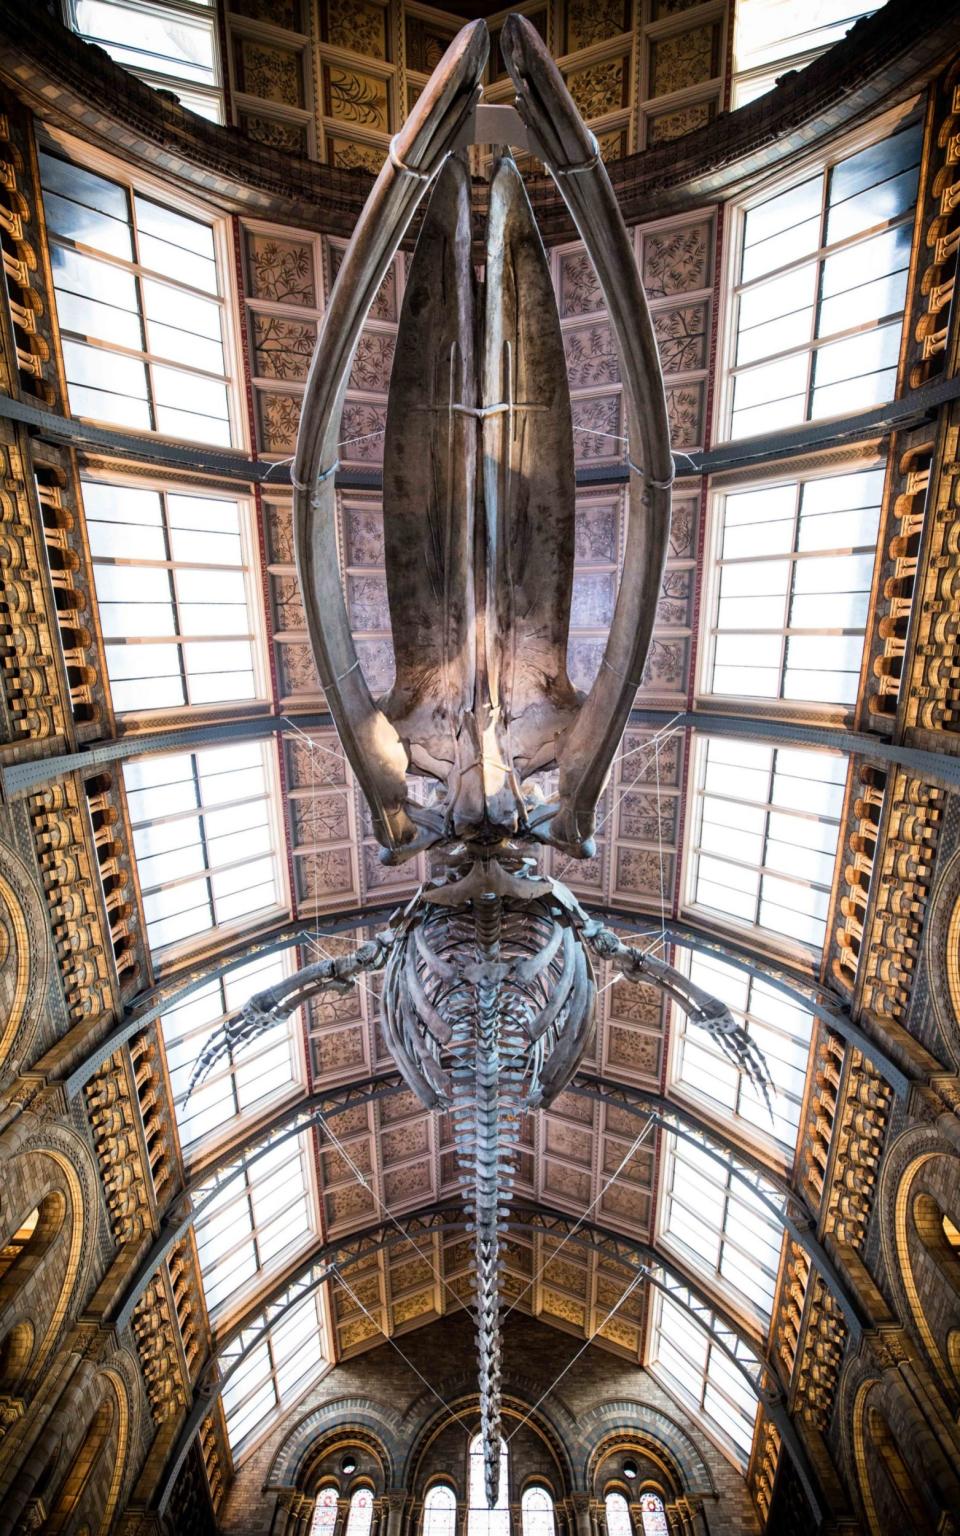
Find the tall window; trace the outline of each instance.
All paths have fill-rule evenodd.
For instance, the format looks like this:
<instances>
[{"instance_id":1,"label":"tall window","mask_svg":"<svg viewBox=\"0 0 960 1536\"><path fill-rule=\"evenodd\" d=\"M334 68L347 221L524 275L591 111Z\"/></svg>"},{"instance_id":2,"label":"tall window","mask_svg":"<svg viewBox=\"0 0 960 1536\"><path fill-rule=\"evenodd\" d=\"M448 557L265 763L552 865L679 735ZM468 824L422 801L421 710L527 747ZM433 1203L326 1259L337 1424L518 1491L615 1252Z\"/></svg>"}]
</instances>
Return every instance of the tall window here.
<instances>
[{"instance_id":1,"label":"tall window","mask_svg":"<svg viewBox=\"0 0 960 1536\"><path fill-rule=\"evenodd\" d=\"M288 1407L320 1376L326 1363L323 1351L323 1318L319 1294L315 1292L268 1331L264 1340L253 1349L223 1390L222 1399L231 1450L235 1458L273 1421L280 1409ZM241 1333L228 1344L220 1356L225 1371L250 1344L257 1330L256 1325Z\"/></svg>"},{"instance_id":2,"label":"tall window","mask_svg":"<svg viewBox=\"0 0 960 1536\"><path fill-rule=\"evenodd\" d=\"M707 652L707 693L851 706L856 699L875 555L884 472L878 468L819 479L791 480L730 493L720 498L716 545L718 578L710 647Z\"/></svg>"},{"instance_id":3,"label":"tall window","mask_svg":"<svg viewBox=\"0 0 960 1536\"><path fill-rule=\"evenodd\" d=\"M252 700L262 693L256 673L245 521L237 499L141 488L83 479L83 497L114 709L121 713L173 709L221 702Z\"/></svg>"},{"instance_id":4,"label":"tall window","mask_svg":"<svg viewBox=\"0 0 960 1536\"><path fill-rule=\"evenodd\" d=\"M510 1516L508 1500L508 1451L505 1443L501 1440L498 1495L496 1505L492 1510L488 1508L485 1490L484 1465L481 1437L477 1434L470 1444L468 1482L469 1498L468 1521L468 1536L510 1536Z\"/></svg>"},{"instance_id":5,"label":"tall window","mask_svg":"<svg viewBox=\"0 0 960 1536\"><path fill-rule=\"evenodd\" d=\"M623 1494L615 1489L606 1494L604 1502L605 1512L606 1536L633 1536L633 1528L627 1500Z\"/></svg>"},{"instance_id":6,"label":"tall window","mask_svg":"<svg viewBox=\"0 0 960 1536\"><path fill-rule=\"evenodd\" d=\"M188 1156L203 1139L225 1131L235 1132L239 1121L248 1120L303 1081L298 1047L299 1013L279 1022L255 1040L234 1050L184 1102L184 1097L194 1065L209 1037L254 993L281 980L293 964L292 957L274 956L257 959L195 990L177 1006L164 1012L161 1022L181 1145Z\"/></svg>"},{"instance_id":7,"label":"tall window","mask_svg":"<svg viewBox=\"0 0 960 1536\"><path fill-rule=\"evenodd\" d=\"M316 1498L310 1536L332 1536L336 1526L339 1502L337 1490L331 1486L327 1486L318 1491Z\"/></svg>"},{"instance_id":8,"label":"tall window","mask_svg":"<svg viewBox=\"0 0 960 1536\"><path fill-rule=\"evenodd\" d=\"M857 0L738 0L735 6L733 108L739 107L772 89L778 77L790 71L803 68L845 35L859 18L872 14L876 6L864 6Z\"/></svg>"},{"instance_id":9,"label":"tall window","mask_svg":"<svg viewBox=\"0 0 960 1536\"><path fill-rule=\"evenodd\" d=\"M917 125L862 150L751 207L745 215L736 287L731 436L738 439L807 420L846 414L893 399L920 162L921 130Z\"/></svg>"},{"instance_id":10,"label":"tall window","mask_svg":"<svg viewBox=\"0 0 960 1536\"><path fill-rule=\"evenodd\" d=\"M693 836L687 900L728 919L819 948L823 945L848 761L843 757L822 752L775 748L731 738L705 738L696 742Z\"/></svg>"},{"instance_id":11,"label":"tall window","mask_svg":"<svg viewBox=\"0 0 960 1536\"><path fill-rule=\"evenodd\" d=\"M677 1044L674 1081L708 1104L718 1119L733 1115L750 1131L774 1136L791 1153L795 1149L808 1062L813 1016L770 984L708 954L685 952L681 962L694 982L726 1003L766 1058L775 1089L772 1099L773 1124L762 1098L747 1077L739 1072L707 1033L693 1025L680 1009L674 1011L674 1032Z\"/></svg>"},{"instance_id":12,"label":"tall window","mask_svg":"<svg viewBox=\"0 0 960 1536\"><path fill-rule=\"evenodd\" d=\"M369 1536L373 1513L373 1497L369 1488L360 1488L355 1491L351 1497L346 1528L346 1536Z\"/></svg>"},{"instance_id":13,"label":"tall window","mask_svg":"<svg viewBox=\"0 0 960 1536\"><path fill-rule=\"evenodd\" d=\"M271 789L266 744L254 743L142 759L125 765L124 775L149 943L154 951L200 934L216 926L231 924L277 908L282 902L282 886L268 799Z\"/></svg>"},{"instance_id":14,"label":"tall window","mask_svg":"<svg viewBox=\"0 0 960 1536\"><path fill-rule=\"evenodd\" d=\"M308 1136L298 1136L282 1142L255 1161L238 1160L242 1171L204 1211L196 1225L197 1246L208 1307L214 1317L226 1309L309 1243L318 1227L310 1170L311 1152Z\"/></svg>"},{"instance_id":15,"label":"tall window","mask_svg":"<svg viewBox=\"0 0 960 1536\"><path fill-rule=\"evenodd\" d=\"M40 158L52 266L71 409L76 415L123 427L222 446L231 444L224 337L224 294L211 224L172 209L155 198L45 152Z\"/></svg>"},{"instance_id":16,"label":"tall window","mask_svg":"<svg viewBox=\"0 0 960 1536\"><path fill-rule=\"evenodd\" d=\"M216 36L216 0L65 0L66 22L86 40L105 49L115 61L132 71L148 84L175 92L183 107L222 124L224 119L221 75Z\"/></svg>"},{"instance_id":17,"label":"tall window","mask_svg":"<svg viewBox=\"0 0 960 1536\"><path fill-rule=\"evenodd\" d=\"M435 1484L429 1489L424 1502L422 1536L456 1536L456 1498L453 1488L446 1484Z\"/></svg>"},{"instance_id":18,"label":"tall window","mask_svg":"<svg viewBox=\"0 0 960 1536\"><path fill-rule=\"evenodd\" d=\"M668 1536L669 1528L662 1498L658 1494L651 1492L643 1492L639 1499L643 1536Z\"/></svg>"},{"instance_id":19,"label":"tall window","mask_svg":"<svg viewBox=\"0 0 960 1536\"><path fill-rule=\"evenodd\" d=\"M666 1194L661 1231L667 1245L711 1279L716 1278L767 1323L772 1308L784 1228L729 1169L689 1142L670 1136L667 1140Z\"/></svg>"},{"instance_id":20,"label":"tall window","mask_svg":"<svg viewBox=\"0 0 960 1536\"><path fill-rule=\"evenodd\" d=\"M524 1490L521 1499L521 1511L523 1536L555 1536L555 1525L553 1500L549 1492L543 1486L532 1486Z\"/></svg>"},{"instance_id":21,"label":"tall window","mask_svg":"<svg viewBox=\"0 0 960 1536\"><path fill-rule=\"evenodd\" d=\"M749 1454L758 1405L756 1395L726 1354L714 1344L705 1330L695 1323L686 1311L658 1290L654 1303L654 1321L650 1362L653 1373L729 1445L745 1465Z\"/></svg>"}]
</instances>

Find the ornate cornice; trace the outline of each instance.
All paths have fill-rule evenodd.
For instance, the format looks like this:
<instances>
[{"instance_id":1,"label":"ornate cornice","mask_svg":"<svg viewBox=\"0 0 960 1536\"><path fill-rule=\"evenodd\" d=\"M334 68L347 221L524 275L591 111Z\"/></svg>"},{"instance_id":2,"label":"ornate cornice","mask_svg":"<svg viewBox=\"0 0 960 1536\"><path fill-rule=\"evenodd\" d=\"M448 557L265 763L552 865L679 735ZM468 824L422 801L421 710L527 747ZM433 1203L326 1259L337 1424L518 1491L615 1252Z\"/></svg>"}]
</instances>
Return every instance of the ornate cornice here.
<instances>
[{"instance_id":1,"label":"ornate cornice","mask_svg":"<svg viewBox=\"0 0 960 1536\"><path fill-rule=\"evenodd\" d=\"M0 75L44 121L205 196L228 211L348 236L373 182L368 172L339 170L253 142L238 130L209 123L144 85L96 47L82 42L39 7L0 0ZM855 124L908 99L927 82L956 43L960 0L928 0L921 31L912 0L891 0L806 70L789 74L773 92L683 137L612 164L611 178L626 219L632 223L734 195L796 154L808 152ZM528 187L541 229L550 243L571 237L567 212L551 180L533 177Z\"/></svg>"}]
</instances>

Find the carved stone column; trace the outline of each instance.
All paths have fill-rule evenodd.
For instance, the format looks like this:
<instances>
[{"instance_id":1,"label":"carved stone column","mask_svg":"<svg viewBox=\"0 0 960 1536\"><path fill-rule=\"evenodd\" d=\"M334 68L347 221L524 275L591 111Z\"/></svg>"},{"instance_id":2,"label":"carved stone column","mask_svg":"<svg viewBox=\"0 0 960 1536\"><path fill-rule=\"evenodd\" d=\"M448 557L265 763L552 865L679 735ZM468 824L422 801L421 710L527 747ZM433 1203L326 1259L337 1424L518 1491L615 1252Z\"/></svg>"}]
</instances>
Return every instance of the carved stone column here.
<instances>
[{"instance_id":1,"label":"carved stone column","mask_svg":"<svg viewBox=\"0 0 960 1536\"><path fill-rule=\"evenodd\" d=\"M385 1497L387 1509L387 1521L386 1536L402 1536L403 1530L403 1520L407 1502L407 1496L405 1492L399 1491L390 1491Z\"/></svg>"},{"instance_id":2,"label":"carved stone column","mask_svg":"<svg viewBox=\"0 0 960 1536\"><path fill-rule=\"evenodd\" d=\"M576 1536L593 1536L593 1527L591 1515L591 1507L592 1501L589 1493L572 1493L570 1501L572 1505L574 1515Z\"/></svg>"}]
</instances>

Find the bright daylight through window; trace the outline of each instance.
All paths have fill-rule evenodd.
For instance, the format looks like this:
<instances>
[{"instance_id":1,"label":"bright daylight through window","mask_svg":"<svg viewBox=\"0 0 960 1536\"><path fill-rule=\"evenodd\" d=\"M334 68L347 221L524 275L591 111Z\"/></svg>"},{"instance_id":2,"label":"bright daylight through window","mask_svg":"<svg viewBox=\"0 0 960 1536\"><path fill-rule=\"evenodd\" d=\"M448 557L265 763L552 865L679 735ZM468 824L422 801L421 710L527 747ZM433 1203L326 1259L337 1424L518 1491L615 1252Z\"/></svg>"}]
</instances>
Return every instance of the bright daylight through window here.
<instances>
[{"instance_id":1,"label":"bright daylight through window","mask_svg":"<svg viewBox=\"0 0 960 1536\"><path fill-rule=\"evenodd\" d=\"M893 400L919 171L921 131L919 126L905 129L750 205L743 221L742 245L735 289L730 434L735 440L813 419L843 415Z\"/></svg>"},{"instance_id":2,"label":"bright daylight through window","mask_svg":"<svg viewBox=\"0 0 960 1536\"><path fill-rule=\"evenodd\" d=\"M149 942L154 952L200 935L215 927L232 925L279 908L282 888L270 802L273 778L266 745L254 743L139 759L125 766L124 776Z\"/></svg>"},{"instance_id":3,"label":"bright daylight through window","mask_svg":"<svg viewBox=\"0 0 960 1536\"><path fill-rule=\"evenodd\" d=\"M823 946L848 760L836 754L762 745L735 738L701 737L696 740L694 817L688 891L689 902L738 927L745 926L819 950Z\"/></svg>"},{"instance_id":4,"label":"bright daylight through window","mask_svg":"<svg viewBox=\"0 0 960 1536\"><path fill-rule=\"evenodd\" d=\"M67 23L87 40L105 49L113 59L153 86L174 92L183 107L215 122L223 122L223 98L217 40L215 0L64 0Z\"/></svg>"},{"instance_id":5,"label":"bright daylight through window","mask_svg":"<svg viewBox=\"0 0 960 1536\"><path fill-rule=\"evenodd\" d=\"M74 414L116 426L221 446L232 443L224 345L224 301L212 227L199 219L171 209L164 202L49 152L40 156L46 216L70 404Z\"/></svg>"},{"instance_id":6,"label":"bright daylight through window","mask_svg":"<svg viewBox=\"0 0 960 1536\"><path fill-rule=\"evenodd\" d=\"M82 486L113 705L118 712L162 710L254 699L258 695L244 508L235 498L213 497L198 491L150 490L83 479Z\"/></svg>"}]
</instances>

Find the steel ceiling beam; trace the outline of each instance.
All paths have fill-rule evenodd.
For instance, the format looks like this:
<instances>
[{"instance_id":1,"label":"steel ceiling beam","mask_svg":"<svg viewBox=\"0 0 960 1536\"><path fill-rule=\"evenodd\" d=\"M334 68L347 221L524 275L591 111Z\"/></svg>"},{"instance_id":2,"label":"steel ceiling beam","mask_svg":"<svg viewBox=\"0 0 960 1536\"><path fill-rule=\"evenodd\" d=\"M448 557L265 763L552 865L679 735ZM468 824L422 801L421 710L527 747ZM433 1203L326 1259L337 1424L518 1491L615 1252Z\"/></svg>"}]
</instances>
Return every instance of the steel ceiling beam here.
<instances>
[{"instance_id":1,"label":"steel ceiling beam","mask_svg":"<svg viewBox=\"0 0 960 1536\"><path fill-rule=\"evenodd\" d=\"M545 1206L516 1205L508 1225L510 1229L556 1235L587 1250L614 1254L619 1263L638 1272L702 1329L748 1384L779 1431L818 1517L826 1511L823 1496L772 1364L745 1332L739 1322L654 1246L589 1223L576 1224L573 1217ZM257 1324L241 1351L218 1380L219 1358L241 1331L239 1324L225 1335L201 1373L185 1423L165 1467L152 1507L164 1511L187 1452L204 1419L246 1358L281 1320L345 1267L370 1254L413 1239L462 1232L465 1217L459 1203L425 1207L401 1217L396 1227L380 1224L340 1241L320 1245L297 1269L260 1299L256 1312L243 1319L244 1334Z\"/></svg>"}]
</instances>

